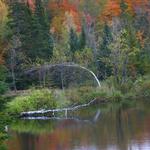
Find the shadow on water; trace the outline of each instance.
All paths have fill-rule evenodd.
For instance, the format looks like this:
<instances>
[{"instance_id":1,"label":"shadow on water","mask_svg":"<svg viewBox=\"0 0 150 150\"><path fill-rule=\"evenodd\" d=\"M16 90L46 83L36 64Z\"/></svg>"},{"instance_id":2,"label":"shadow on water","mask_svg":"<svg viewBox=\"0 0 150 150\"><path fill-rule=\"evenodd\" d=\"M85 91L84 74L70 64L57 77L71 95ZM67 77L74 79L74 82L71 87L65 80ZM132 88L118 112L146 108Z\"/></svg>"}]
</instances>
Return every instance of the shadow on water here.
<instances>
[{"instance_id":1,"label":"shadow on water","mask_svg":"<svg viewBox=\"0 0 150 150\"><path fill-rule=\"evenodd\" d=\"M150 105L149 103L143 104L145 103L132 101L133 102L123 102L119 104L106 104L99 106L88 107L90 108L74 112L70 114L69 119L66 118L62 119L38 120L19 120L12 124L9 129L9 134L12 137L6 142L9 150L102 150L146 150L150 149L150 110L148 109ZM94 120L96 117L96 121Z\"/></svg>"}]
</instances>

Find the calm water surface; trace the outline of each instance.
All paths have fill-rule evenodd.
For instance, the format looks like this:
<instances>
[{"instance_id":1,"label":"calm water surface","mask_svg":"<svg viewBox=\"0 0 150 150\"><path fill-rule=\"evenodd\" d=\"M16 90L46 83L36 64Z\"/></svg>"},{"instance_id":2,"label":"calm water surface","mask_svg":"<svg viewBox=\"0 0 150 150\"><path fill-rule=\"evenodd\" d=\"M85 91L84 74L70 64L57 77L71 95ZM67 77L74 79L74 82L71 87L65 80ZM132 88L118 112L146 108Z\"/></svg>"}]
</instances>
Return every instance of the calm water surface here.
<instances>
[{"instance_id":1,"label":"calm water surface","mask_svg":"<svg viewBox=\"0 0 150 150\"><path fill-rule=\"evenodd\" d=\"M21 120L17 121L9 127L9 132L10 136L11 136L7 142L8 150L150 150L150 104L137 103L135 104L124 104L116 105L112 104L100 106L96 106L85 109L81 111L75 112L69 115L68 117L73 117L69 119L47 120Z\"/></svg>"}]
</instances>

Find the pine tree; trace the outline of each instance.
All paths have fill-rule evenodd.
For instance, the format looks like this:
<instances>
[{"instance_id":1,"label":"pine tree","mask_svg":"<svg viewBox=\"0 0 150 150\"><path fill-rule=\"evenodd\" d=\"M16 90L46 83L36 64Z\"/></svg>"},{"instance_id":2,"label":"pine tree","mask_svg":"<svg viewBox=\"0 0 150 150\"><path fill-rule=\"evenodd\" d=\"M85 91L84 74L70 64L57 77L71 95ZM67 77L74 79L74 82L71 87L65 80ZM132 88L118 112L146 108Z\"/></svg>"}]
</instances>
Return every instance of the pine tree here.
<instances>
[{"instance_id":1,"label":"pine tree","mask_svg":"<svg viewBox=\"0 0 150 150\"><path fill-rule=\"evenodd\" d=\"M52 37L49 31L50 26L49 25L48 20L48 16L46 15L46 11L45 11L43 6L41 0L36 0L35 3L35 11L33 15L32 26L32 34L34 43L33 48L32 54L34 57L34 59L39 58L41 58L47 60L52 57L53 51L53 46Z\"/></svg>"},{"instance_id":2,"label":"pine tree","mask_svg":"<svg viewBox=\"0 0 150 150\"><path fill-rule=\"evenodd\" d=\"M12 32L12 39L14 34L15 35L21 43L20 47L16 48L18 49L18 52L22 52L26 57L30 58L30 54L32 50L33 45L32 38L32 33L31 35L32 27L32 13L29 7L23 3L16 2L11 4L9 18L10 16L10 22L8 24L9 28L11 28Z\"/></svg>"},{"instance_id":3,"label":"pine tree","mask_svg":"<svg viewBox=\"0 0 150 150\"><path fill-rule=\"evenodd\" d=\"M86 44L86 37L84 27L82 25L82 29L79 40L79 49L81 50L85 48Z\"/></svg>"},{"instance_id":4,"label":"pine tree","mask_svg":"<svg viewBox=\"0 0 150 150\"><path fill-rule=\"evenodd\" d=\"M31 12L28 6L27 6L22 3L21 3L15 2L17 3L12 3L10 9L10 15L9 13L10 20L8 24L8 25L12 30L12 34L13 34L19 37L23 45L27 45L23 43L26 42L23 40L30 40L28 39L32 36L29 36L31 29L31 21L32 19ZM29 38L26 38L27 37Z\"/></svg>"},{"instance_id":5,"label":"pine tree","mask_svg":"<svg viewBox=\"0 0 150 150\"><path fill-rule=\"evenodd\" d=\"M49 60L50 57L52 57L53 51L53 45L52 38L49 31L50 26L49 28L48 18L45 11L43 6L41 0L36 0L35 7L35 12L32 12L27 4L17 2L12 4L10 12L10 17L12 17L12 18L9 24L10 28L14 29L13 30L13 34L17 35L21 43L21 47L20 48L27 58L33 61L34 61L38 58L42 59Z\"/></svg>"},{"instance_id":6,"label":"pine tree","mask_svg":"<svg viewBox=\"0 0 150 150\"><path fill-rule=\"evenodd\" d=\"M69 39L70 51L74 54L79 48L78 38L76 33L71 27L70 32Z\"/></svg>"},{"instance_id":7,"label":"pine tree","mask_svg":"<svg viewBox=\"0 0 150 150\"><path fill-rule=\"evenodd\" d=\"M103 31L102 43L100 45L98 56L98 61L99 59L98 63L99 77L99 78L104 79L109 76L111 75L111 68L108 64L108 60L110 56L111 51L109 47L109 43L110 44L112 40L112 36L111 31L109 26L105 23L105 25Z\"/></svg>"}]
</instances>

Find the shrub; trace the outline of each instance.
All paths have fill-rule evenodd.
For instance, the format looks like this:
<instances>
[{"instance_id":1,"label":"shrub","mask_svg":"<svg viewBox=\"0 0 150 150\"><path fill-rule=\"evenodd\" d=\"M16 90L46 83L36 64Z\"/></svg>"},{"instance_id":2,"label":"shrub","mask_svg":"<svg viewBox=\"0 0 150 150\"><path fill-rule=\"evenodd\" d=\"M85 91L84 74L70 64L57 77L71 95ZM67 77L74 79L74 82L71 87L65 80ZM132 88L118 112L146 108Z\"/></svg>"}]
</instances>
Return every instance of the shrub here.
<instances>
[{"instance_id":1,"label":"shrub","mask_svg":"<svg viewBox=\"0 0 150 150\"><path fill-rule=\"evenodd\" d=\"M126 82L120 85L119 90L124 94L128 93L133 87L133 81L129 79L126 81Z\"/></svg>"},{"instance_id":2,"label":"shrub","mask_svg":"<svg viewBox=\"0 0 150 150\"><path fill-rule=\"evenodd\" d=\"M19 96L15 98L10 102L7 104L8 112L12 113L13 114L17 114L24 111L32 111L42 109L51 109L56 108L57 103L56 102L54 95L51 90L46 89L42 89L44 90L31 90L28 95Z\"/></svg>"},{"instance_id":3,"label":"shrub","mask_svg":"<svg viewBox=\"0 0 150 150\"><path fill-rule=\"evenodd\" d=\"M121 101L123 98L123 93L122 95L121 91L115 90L117 91L114 91L110 97L111 100L116 101L114 102Z\"/></svg>"},{"instance_id":4,"label":"shrub","mask_svg":"<svg viewBox=\"0 0 150 150\"><path fill-rule=\"evenodd\" d=\"M50 90L46 89L38 90L32 90L24 95L15 97L11 102L8 102L7 107L7 111L12 114L16 115L22 112L27 111L31 111L43 109L51 109L69 107L70 105L81 104L86 103L93 99L98 97L105 96L105 93L100 90L99 88L87 87L81 87L79 88L75 88L63 90Z\"/></svg>"},{"instance_id":5,"label":"shrub","mask_svg":"<svg viewBox=\"0 0 150 150\"><path fill-rule=\"evenodd\" d=\"M86 103L95 98L100 96L101 92L100 94L99 88L89 87L90 86L82 87L84 86L78 88L74 88L66 90L66 97L70 102L72 104L81 104Z\"/></svg>"},{"instance_id":6,"label":"shrub","mask_svg":"<svg viewBox=\"0 0 150 150\"><path fill-rule=\"evenodd\" d=\"M150 99L150 81L148 82L148 81L143 83L139 86L141 87L138 87L137 92L136 92L138 97L149 99Z\"/></svg>"},{"instance_id":7,"label":"shrub","mask_svg":"<svg viewBox=\"0 0 150 150\"><path fill-rule=\"evenodd\" d=\"M6 82L5 84L6 76L7 72L6 74L6 68L5 67L1 65L0 68L0 94L4 94L7 90L7 87L8 89Z\"/></svg>"},{"instance_id":8,"label":"shrub","mask_svg":"<svg viewBox=\"0 0 150 150\"><path fill-rule=\"evenodd\" d=\"M150 99L150 76L144 76L143 78L139 78L135 83L135 90L137 98L141 98Z\"/></svg>"},{"instance_id":9,"label":"shrub","mask_svg":"<svg viewBox=\"0 0 150 150\"><path fill-rule=\"evenodd\" d=\"M1 81L0 82L0 94L4 94L8 89L8 87L6 83Z\"/></svg>"}]
</instances>

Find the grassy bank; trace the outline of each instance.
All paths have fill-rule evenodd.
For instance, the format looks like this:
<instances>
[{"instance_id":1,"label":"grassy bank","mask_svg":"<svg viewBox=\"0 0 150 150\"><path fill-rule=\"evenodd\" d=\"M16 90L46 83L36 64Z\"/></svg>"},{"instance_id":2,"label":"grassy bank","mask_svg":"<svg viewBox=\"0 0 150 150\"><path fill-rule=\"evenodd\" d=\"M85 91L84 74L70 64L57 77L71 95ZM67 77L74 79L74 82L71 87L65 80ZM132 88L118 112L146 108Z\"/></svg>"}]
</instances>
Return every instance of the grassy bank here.
<instances>
[{"instance_id":1,"label":"grassy bank","mask_svg":"<svg viewBox=\"0 0 150 150\"><path fill-rule=\"evenodd\" d=\"M82 87L80 88L75 88L63 90L55 89L32 89L28 91L27 91L26 95L25 92L23 95L13 98L11 102L8 102L7 107L8 114L9 113L13 115L19 114L20 112L27 111L31 111L43 109L51 109L68 107L76 104L82 104L87 102L98 95L98 89L90 87Z\"/></svg>"},{"instance_id":2,"label":"grassy bank","mask_svg":"<svg viewBox=\"0 0 150 150\"><path fill-rule=\"evenodd\" d=\"M6 150L7 148L4 142L8 137L8 135L6 131L5 130L5 126L6 126L12 122L12 120L10 116L6 113L6 105L7 101L4 97L0 96L0 150Z\"/></svg>"},{"instance_id":3,"label":"grassy bank","mask_svg":"<svg viewBox=\"0 0 150 150\"><path fill-rule=\"evenodd\" d=\"M7 106L7 110L10 114L15 115L25 111L31 111L43 109L51 109L67 107L81 104L86 103L95 98L100 101L103 101L118 102L122 100L142 99L146 99L146 100L150 99L150 78L149 76L145 76L140 78L134 82L130 81L129 79L126 83L119 86L115 84L111 78L101 83L101 87L100 88L88 87L84 87L72 88L64 90L52 89L33 89L29 90L22 95L17 96L13 98L11 102L8 102Z\"/></svg>"}]
</instances>

